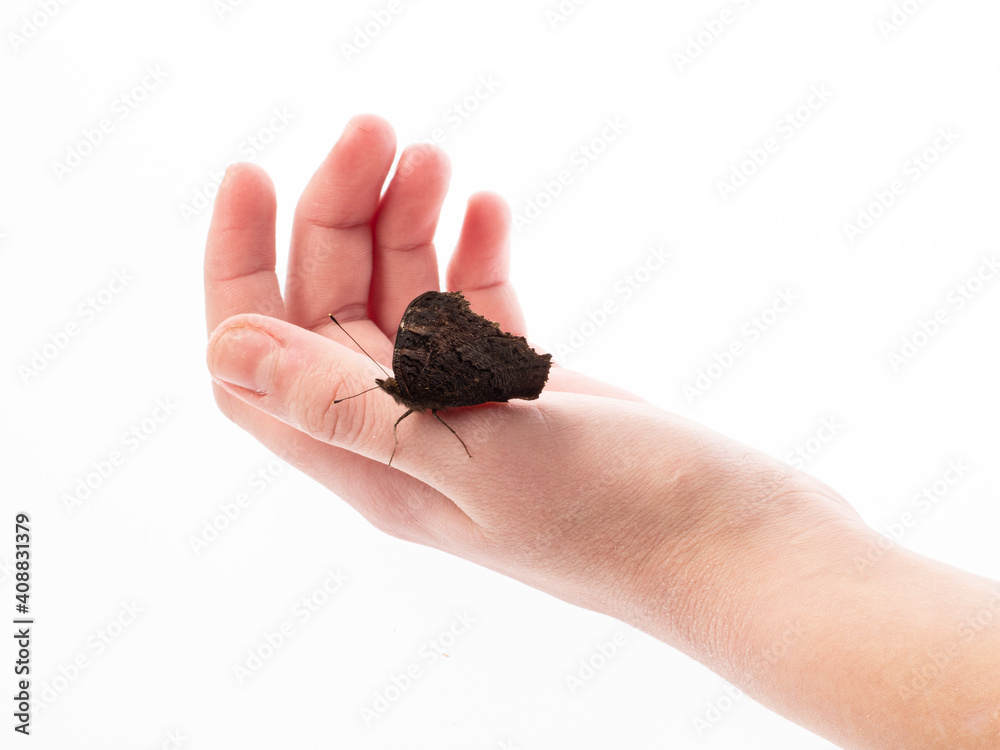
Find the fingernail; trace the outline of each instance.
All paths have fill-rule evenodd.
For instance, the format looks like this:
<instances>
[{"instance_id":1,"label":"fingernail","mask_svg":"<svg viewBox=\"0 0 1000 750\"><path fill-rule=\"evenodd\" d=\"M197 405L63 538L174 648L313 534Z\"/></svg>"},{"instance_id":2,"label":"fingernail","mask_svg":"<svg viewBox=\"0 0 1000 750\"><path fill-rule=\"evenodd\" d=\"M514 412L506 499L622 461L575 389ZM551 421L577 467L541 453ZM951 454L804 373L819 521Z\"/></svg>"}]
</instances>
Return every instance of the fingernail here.
<instances>
[{"instance_id":1,"label":"fingernail","mask_svg":"<svg viewBox=\"0 0 1000 750\"><path fill-rule=\"evenodd\" d=\"M259 329L243 326L227 329L215 342L210 353L209 366L215 378L261 394L269 392L278 363L281 350L279 342Z\"/></svg>"}]
</instances>

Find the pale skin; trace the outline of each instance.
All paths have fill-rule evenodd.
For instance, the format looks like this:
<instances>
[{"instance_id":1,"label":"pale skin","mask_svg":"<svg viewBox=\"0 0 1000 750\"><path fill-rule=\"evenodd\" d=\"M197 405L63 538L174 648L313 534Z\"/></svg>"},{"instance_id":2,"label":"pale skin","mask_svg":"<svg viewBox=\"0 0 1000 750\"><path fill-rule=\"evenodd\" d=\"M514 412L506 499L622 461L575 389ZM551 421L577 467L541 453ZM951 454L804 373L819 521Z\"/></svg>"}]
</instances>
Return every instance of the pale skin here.
<instances>
[{"instance_id":1,"label":"pale skin","mask_svg":"<svg viewBox=\"0 0 1000 750\"><path fill-rule=\"evenodd\" d=\"M377 116L354 117L304 190L295 213L284 298L275 271L275 190L264 171L246 163L231 167L219 189L207 243L205 270L209 365L220 410L288 462L317 479L386 533L461 556L573 603L620 618L700 661L757 701L844 748L1000 748L1000 584L912 553L878 535L833 489L781 462L620 390L556 365L540 399L447 410L444 417L469 446L472 458L429 413L404 420L392 468L387 467L400 406L379 389L335 405L331 401L368 389L382 374L329 319L331 312L370 354L389 368L396 326L411 299L440 285L433 239L451 168L443 152L430 145L408 147L383 194L396 148L392 128ZM446 271L446 290L463 290L474 310L522 336L526 325L508 277L511 218L505 201L490 192L470 197L459 240Z\"/></svg>"}]
</instances>

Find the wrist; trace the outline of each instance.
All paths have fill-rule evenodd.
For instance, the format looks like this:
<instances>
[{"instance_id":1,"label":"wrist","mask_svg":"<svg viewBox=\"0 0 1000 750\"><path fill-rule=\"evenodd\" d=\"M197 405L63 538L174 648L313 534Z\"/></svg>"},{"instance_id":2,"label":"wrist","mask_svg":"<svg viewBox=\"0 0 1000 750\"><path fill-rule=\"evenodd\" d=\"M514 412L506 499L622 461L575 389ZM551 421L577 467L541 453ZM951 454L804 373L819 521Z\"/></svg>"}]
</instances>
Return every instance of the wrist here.
<instances>
[{"instance_id":1,"label":"wrist","mask_svg":"<svg viewBox=\"0 0 1000 750\"><path fill-rule=\"evenodd\" d=\"M751 521L721 522L702 544L692 541L659 556L660 568L651 565L642 587L644 604L633 609L631 623L705 664L761 704L846 748L905 747L998 747L1000 727L995 665L1000 663L1000 584L921 556L890 542L866 525L830 491L790 490L768 502L767 512Z\"/></svg>"},{"instance_id":2,"label":"wrist","mask_svg":"<svg viewBox=\"0 0 1000 750\"><path fill-rule=\"evenodd\" d=\"M634 599L626 619L639 628L688 654L743 689L756 685L763 689L779 674L782 659L813 626L807 614L815 610L811 603L826 596L826 585L818 583L850 574L858 556L866 553L875 534L835 492L806 476L785 468L767 471L759 482L745 481L738 484L739 498L710 504L715 510L679 538L674 535L651 556L633 591Z\"/></svg>"}]
</instances>

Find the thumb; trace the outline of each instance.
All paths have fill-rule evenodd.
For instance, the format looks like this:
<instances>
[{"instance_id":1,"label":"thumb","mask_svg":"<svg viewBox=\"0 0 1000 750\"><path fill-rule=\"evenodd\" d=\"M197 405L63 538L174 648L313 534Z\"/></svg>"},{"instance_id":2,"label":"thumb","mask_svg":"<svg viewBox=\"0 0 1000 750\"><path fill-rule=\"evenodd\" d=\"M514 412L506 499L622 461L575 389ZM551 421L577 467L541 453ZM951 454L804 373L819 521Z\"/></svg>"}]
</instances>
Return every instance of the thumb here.
<instances>
[{"instance_id":1,"label":"thumb","mask_svg":"<svg viewBox=\"0 0 1000 750\"><path fill-rule=\"evenodd\" d=\"M273 416L318 440L365 455L381 455L374 443L372 425L380 423L382 406L364 397L333 405L333 400L359 393L373 385L374 376L363 374L372 368L371 362L364 357L318 334L277 319L259 315L236 315L222 322L210 336L207 355L208 365L213 377L223 389L242 401Z\"/></svg>"}]
</instances>

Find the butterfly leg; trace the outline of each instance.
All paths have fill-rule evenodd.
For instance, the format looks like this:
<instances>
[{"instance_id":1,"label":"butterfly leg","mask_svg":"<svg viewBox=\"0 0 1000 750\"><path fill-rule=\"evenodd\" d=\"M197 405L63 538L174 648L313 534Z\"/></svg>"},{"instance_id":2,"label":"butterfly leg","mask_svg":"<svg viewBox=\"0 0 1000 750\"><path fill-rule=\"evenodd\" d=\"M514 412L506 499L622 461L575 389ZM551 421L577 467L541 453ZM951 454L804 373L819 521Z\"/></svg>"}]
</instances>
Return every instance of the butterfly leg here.
<instances>
[{"instance_id":1,"label":"butterfly leg","mask_svg":"<svg viewBox=\"0 0 1000 750\"><path fill-rule=\"evenodd\" d=\"M393 426L394 447L388 463L390 467L395 454L398 443L397 432L396 432L398 424L405 418L414 412L414 409L409 409L397 419Z\"/></svg>"},{"instance_id":2,"label":"butterfly leg","mask_svg":"<svg viewBox=\"0 0 1000 750\"><path fill-rule=\"evenodd\" d=\"M432 415L436 418L448 429L452 432L462 445L466 452L468 457L471 458L471 453L469 453L467 446L461 438L446 422L437 414L437 410L432 410Z\"/></svg>"}]
</instances>

